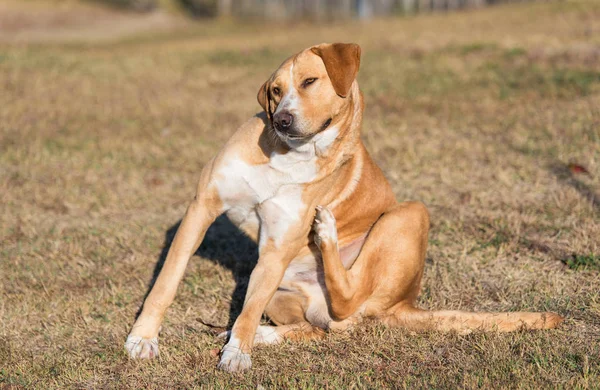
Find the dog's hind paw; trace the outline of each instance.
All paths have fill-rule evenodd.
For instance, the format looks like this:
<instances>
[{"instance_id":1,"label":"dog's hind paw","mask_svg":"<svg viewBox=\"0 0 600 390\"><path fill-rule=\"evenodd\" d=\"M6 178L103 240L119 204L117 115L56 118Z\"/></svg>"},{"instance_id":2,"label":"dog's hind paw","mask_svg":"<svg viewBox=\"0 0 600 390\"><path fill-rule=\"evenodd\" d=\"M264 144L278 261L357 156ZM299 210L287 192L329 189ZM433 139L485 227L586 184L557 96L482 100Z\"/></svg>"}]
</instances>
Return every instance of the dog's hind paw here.
<instances>
[{"instance_id":1,"label":"dog's hind paw","mask_svg":"<svg viewBox=\"0 0 600 390\"><path fill-rule=\"evenodd\" d=\"M222 350L222 354L218 368L225 371L232 372L239 372L250 369L252 364L250 354L244 352L238 347L229 345L225 345Z\"/></svg>"},{"instance_id":2,"label":"dog's hind paw","mask_svg":"<svg viewBox=\"0 0 600 390\"><path fill-rule=\"evenodd\" d=\"M335 218L329 209L323 206L317 206L313 229L315 233L314 238L315 243L319 248L323 249L325 245L337 245L337 239L338 241L336 222Z\"/></svg>"},{"instance_id":3,"label":"dog's hind paw","mask_svg":"<svg viewBox=\"0 0 600 390\"><path fill-rule=\"evenodd\" d=\"M277 344L281 342L283 338L277 331L277 327L269 326L259 325L255 334L254 345L269 344ZM220 333L217 337L221 339L226 339L230 337L232 331L227 331Z\"/></svg>"},{"instance_id":4,"label":"dog's hind paw","mask_svg":"<svg viewBox=\"0 0 600 390\"><path fill-rule=\"evenodd\" d=\"M129 335L124 346L130 358L135 359L151 359L156 357L159 355L158 338L145 338L138 336Z\"/></svg>"}]
</instances>

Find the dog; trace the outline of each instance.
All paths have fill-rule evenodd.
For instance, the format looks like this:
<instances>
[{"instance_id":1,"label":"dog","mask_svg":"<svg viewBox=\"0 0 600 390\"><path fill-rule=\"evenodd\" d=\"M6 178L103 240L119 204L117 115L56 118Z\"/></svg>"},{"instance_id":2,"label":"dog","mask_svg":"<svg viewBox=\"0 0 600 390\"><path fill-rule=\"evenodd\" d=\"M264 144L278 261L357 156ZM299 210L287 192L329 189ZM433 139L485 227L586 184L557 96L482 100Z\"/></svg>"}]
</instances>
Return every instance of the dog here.
<instances>
[{"instance_id":1,"label":"dog","mask_svg":"<svg viewBox=\"0 0 600 390\"><path fill-rule=\"evenodd\" d=\"M397 202L391 187L381 170L370 157L359 136L364 108L363 97L356 80L361 58L361 48L355 44L334 43L316 45L288 58L259 89L257 99L263 110L240 127L221 150L202 170L196 193L187 210L172 244L163 267L126 341L125 348L131 358L151 358L158 355L158 333L166 310L172 302L188 261L199 246L209 225L223 213L244 232L258 243L259 258L250 278L243 308L228 335L230 339L222 349L219 368L233 373L251 368L250 353L253 345L278 343L285 339L309 339L323 337L325 330L339 331L347 329L368 316L386 324L416 330L456 331L463 334L476 330L550 329L562 322L563 317L551 312L473 313L458 311L426 311L415 307L423 274L430 222L427 208L420 202ZM276 326L258 326L264 312Z\"/></svg>"}]
</instances>

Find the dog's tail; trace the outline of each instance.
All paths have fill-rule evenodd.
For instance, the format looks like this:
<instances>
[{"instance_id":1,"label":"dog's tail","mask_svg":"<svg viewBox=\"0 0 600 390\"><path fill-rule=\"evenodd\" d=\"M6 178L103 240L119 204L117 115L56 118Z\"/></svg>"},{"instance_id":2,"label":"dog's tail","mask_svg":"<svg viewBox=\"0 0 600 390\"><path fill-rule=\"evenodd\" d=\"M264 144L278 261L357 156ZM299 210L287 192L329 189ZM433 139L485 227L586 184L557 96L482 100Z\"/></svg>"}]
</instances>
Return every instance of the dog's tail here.
<instances>
[{"instance_id":1,"label":"dog's tail","mask_svg":"<svg viewBox=\"0 0 600 390\"><path fill-rule=\"evenodd\" d=\"M427 311L409 306L403 305L391 309L384 315L379 318L383 323L392 326L396 326L418 331L431 330L446 332L454 331L460 334L467 334L477 330L507 332L523 329L551 329L556 327L565 319L559 315L551 312L514 312L492 313L483 312L479 313L459 311Z\"/></svg>"}]
</instances>

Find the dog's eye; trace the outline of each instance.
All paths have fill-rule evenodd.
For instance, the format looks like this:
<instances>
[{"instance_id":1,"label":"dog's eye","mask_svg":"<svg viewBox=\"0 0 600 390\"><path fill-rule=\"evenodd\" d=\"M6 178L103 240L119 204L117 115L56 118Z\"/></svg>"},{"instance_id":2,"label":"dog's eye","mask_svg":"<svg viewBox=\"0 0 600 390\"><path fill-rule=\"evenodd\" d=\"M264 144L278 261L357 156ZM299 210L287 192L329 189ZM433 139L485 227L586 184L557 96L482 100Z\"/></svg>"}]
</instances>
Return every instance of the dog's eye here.
<instances>
[{"instance_id":1,"label":"dog's eye","mask_svg":"<svg viewBox=\"0 0 600 390\"><path fill-rule=\"evenodd\" d=\"M306 79L305 79L302 85L305 88L313 83L318 79L316 78L308 78Z\"/></svg>"},{"instance_id":2,"label":"dog's eye","mask_svg":"<svg viewBox=\"0 0 600 390\"><path fill-rule=\"evenodd\" d=\"M274 87L273 90L272 89L274 95L279 96L281 91L280 92L280 88L276 87Z\"/></svg>"}]
</instances>

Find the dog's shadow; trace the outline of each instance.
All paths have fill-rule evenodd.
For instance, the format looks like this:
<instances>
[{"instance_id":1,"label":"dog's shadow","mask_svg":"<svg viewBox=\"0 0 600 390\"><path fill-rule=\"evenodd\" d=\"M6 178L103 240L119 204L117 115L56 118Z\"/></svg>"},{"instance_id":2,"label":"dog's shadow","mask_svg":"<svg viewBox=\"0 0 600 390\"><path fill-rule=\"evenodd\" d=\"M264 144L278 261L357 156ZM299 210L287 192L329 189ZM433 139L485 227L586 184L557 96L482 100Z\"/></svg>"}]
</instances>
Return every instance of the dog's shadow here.
<instances>
[{"instance_id":1,"label":"dog's shadow","mask_svg":"<svg viewBox=\"0 0 600 390\"><path fill-rule=\"evenodd\" d=\"M236 285L232 297L227 327L230 328L241 311L246 293L249 277L258 259L258 248L255 242L248 237L233 224L226 215L220 215L207 231L204 240L195 254L213 261L231 270L234 276ZM166 230L164 244L154 269L153 275L144 298L148 296L163 266L175 235L181 222L181 220ZM139 307L136 317L141 313L142 306Z\"/></svg>"}]
</instances>

